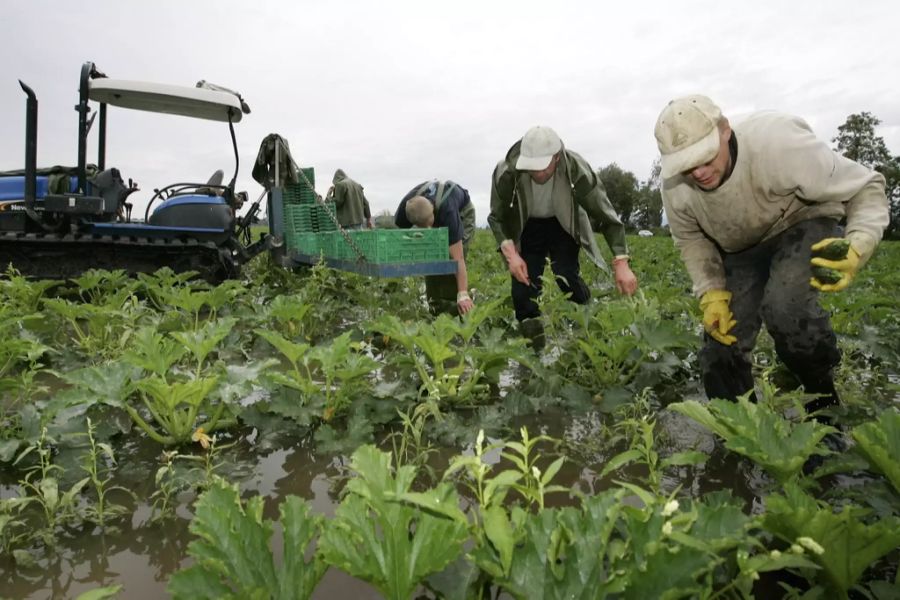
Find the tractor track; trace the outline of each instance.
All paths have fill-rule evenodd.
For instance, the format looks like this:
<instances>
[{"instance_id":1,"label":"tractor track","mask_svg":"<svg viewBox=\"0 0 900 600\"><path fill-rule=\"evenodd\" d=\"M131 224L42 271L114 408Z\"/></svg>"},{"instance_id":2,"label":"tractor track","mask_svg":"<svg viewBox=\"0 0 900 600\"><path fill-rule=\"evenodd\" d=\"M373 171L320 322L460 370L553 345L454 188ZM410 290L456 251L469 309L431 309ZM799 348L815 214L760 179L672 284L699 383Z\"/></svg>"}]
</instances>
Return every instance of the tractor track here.
<instances>
[{"instance_id":1,"label":"tractor track","mask_svg":"<svg viewBox=\"0 0 900 600\"><path fill-rule=\"evenodd\" d=\"M219 246L213 242L191 238L153 238L134 236L117 236L73 233L29 233L0 231L0 269L10 264L24 276L42 279L65 279L76 277L88 269L123 270L131 274L153 272L168 265L175 272L197 271L200 277L214 283L236 276L238 271L227 247Z\"/></svg>"}]
</instances>

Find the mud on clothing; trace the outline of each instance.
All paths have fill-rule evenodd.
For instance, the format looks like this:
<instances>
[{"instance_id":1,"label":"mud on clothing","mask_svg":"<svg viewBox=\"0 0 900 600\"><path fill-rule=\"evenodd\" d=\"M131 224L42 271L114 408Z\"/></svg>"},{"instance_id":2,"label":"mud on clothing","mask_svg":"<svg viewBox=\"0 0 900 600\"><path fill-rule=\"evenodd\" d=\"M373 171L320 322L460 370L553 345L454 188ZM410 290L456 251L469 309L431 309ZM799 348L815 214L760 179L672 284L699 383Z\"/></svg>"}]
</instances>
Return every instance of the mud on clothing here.
<instances>
[{"instance_id":1,"label":"mud on clothing","mask_svg":"<svg viewBox=\"0 0 900 600\"><path fill-rule=\"evenodd\" d=\"M707 397L733 400L755 387L752 372L752 352L762 323L773 338L777 355L800 381L808 393L825 396L806 405L809 411L838 403L831 370L841 361L828 313L818 304L819 292L809 284L811 247L816 241L839 234L837 221L826 216L799 222L781 233L741 252L720 254L724 267L727 290L733 293L730 305L736 324L730 332L738 341L727 347L704 333L704 345L699 356L702 379Z\"/></svg>"},{"instance_id":2,"label":"mud on clothing","mask_svg":"<svg viewBox=\"0 0 900 600\"><path fill-rule=\"evenodd\" d=\"M774 237L802 221L819 217L846 218L846 236L860 253L863 262L868 259L880 239L889 219L884 179L882 175L831 150L826 143L816 138L809 126L801 118L770 111L753 114L732 129L738 150L730 177L715 190L705 191L696 188L687 177L677 175L662 182L662 198L672 235L693 282L693 291L698 298L711 289L725 289L725 271L720 252L738 253Z\"/></svg>"}]
</instances>

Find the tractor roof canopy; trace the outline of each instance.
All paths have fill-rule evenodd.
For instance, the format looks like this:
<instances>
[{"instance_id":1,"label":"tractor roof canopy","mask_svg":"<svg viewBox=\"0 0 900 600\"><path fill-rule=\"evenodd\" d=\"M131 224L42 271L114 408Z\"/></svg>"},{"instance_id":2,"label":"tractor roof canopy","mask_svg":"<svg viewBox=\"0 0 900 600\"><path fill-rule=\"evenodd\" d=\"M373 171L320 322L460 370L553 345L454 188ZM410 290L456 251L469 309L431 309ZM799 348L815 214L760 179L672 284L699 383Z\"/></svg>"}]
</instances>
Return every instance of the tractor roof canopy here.
<instances>
[{"instance_id":1,"label":"tractor roof canopy","mask_svg":"<svg viewBox=\"0 0 900 600\"><path fill-rule=\"evenodd\" d=\"M242 117L242 107L240 98L232 93L196 87L188 87L139 81L100 78L89 80L89 99L110 105L139 110L177 115L219 121L228 121L230 112L232 122L239 122Z\"/></svg>"}]
</instances>

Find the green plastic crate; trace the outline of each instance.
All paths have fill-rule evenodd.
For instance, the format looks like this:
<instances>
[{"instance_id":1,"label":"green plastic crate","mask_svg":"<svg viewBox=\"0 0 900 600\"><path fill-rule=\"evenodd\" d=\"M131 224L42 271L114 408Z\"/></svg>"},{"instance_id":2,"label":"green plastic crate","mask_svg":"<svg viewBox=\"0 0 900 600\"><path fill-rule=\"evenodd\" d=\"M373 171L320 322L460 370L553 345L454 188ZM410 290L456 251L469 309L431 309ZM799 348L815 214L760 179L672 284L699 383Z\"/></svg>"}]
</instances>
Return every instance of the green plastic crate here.
<instances>
[{"instance_id":1,"label":"green plastic crate","mask_svg":"<svg viewBox=\"0 0 900 600\"><path fill-rule=\"evenodd\" d=\"M315 234L318 242L318 249L324 256L336 258L336 245L337 241L336 236L340 236L339 232L330 231L328 232L320 232Z\"/></svg>"},{"instance_id":2,"label":"green plastic crate","mask_svg":"<svg viewBox=\"0 0 900 600\"><path fill-rule=\"evenodd\" d=\"M284 204L284 225L285 231L295 233L314 233L322 231L332 231L336 229L335 221L328 215L327 210L331 210L333 215L335 209L333 202L327 202L328 209L318 204Z\"/></svg>"},{"instance_id":3,"label":"green plastic crate","mask_svg":"<svg viewBox=\"0 0 900 600\"><path fill-rule=\"evenodd\" d=\"M448 232L446 228L435 228L433 229L391 229L355 230L347 232L368 261L374 263L411 263L449 260L448 239ZM355 260L359 257L338 231L334 238L335 242L334 253L325 255L346 260Z\"/></svg>"},{"instance_id":4,"label":"green plastic crate","mask_svg":"<svg viewBox=\"0 0 900 600\"><path fill-rule=\"evenodd\" d=\"M315 231L315 224L314 215L311 210L312 206L308 205L292 204L284 204L284 211L285 231L293 233L310 233Z\"/></svg>"},{"instance_id":5,"label":"green plastic crate","mask_svg":"<svg viewBox=\"0 0 900 600\"><path fill-rule=\"evenodd\" d=\"M318 254L320 250L318 235L314 233L303 233L298 235L298 250L305 254Z\"/></svg>"},{"instance_id":6,"label":"green plastic crate","mask_svg":"<svg viewBox=\"0 0 900 600\"><path fill-rule=\"evenodd\" d=\"M283 192L283 201L287 204L314 204L316 195L314 189L310 189L301 176L299 183L286 183ZM314 188L315 184L314 168L301 168L300 171L305 174L310 183Z\"/></svg>"},{"instance_id":7,"label":"green plastic crate","mask_svg":"<svg viewBox=\"0 0 900 600\"><path fill-rule=\"evenodd\" d=\"M367 260L374 262L375 250L375 243L374 232L370 230L345 230L345 232L354 242L361 251ZM340 232L336 232L334 237L335 243L334 257L346 260L358 260L358 255L348 243L346 239Z\"/></svg>"},{"instance_id":8,"label":"green plastic crate","mask_svg":"<svg viewBox=\"0 0 900 600\"><path fill-rule=\"evenodd\" d=\"M337 225L327 211L330 211L332 215L336 215L336 208L334 202L324 202L327 207L317 204L312 207L312 212L314 225L314 231L319 232L336 231Z\"/></svg>"},{"instance_id":9,"label":"green plastic crate","mask_svg":"<svg viewBox=\"0 0 900 600\"><path fill-rule=\"evenodd\" d=\"M319 253L319 245L317 233L287 233L285 236L285 243L288 249L297 251L304 254L310 254L314 255Z\"/></svg>"}]
</instances>

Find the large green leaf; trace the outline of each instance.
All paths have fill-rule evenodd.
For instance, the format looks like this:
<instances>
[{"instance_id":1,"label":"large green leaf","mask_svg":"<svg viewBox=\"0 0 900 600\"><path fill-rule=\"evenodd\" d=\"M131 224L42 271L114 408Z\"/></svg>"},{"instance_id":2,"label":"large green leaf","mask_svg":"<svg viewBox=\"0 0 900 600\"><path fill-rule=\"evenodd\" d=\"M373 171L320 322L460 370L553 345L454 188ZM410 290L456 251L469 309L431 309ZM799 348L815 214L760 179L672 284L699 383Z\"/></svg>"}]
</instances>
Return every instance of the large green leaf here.
<instances>
[{"instance_id":1,"label":"large green leaf","mask_svg":"<svg viewBox=\"0 0 900 600\"><path fill-rule=\"evenodd\" d=\"M644 600L650 598L665 599L670 598L700 597L700 593L703 588L698 582L699 576L710 568L713 561L709 555L696 549L682 546L677 548L662 545L646 556L646 561L642 569L631 569L627 572L628 584L623 597L630 600Z\"/></svg>"},{"instance_id":2,"label":"large green leaf","mask_svg":"<svg viewBox=\"0 0 900 600\"><path fill-rule=\"evenodd\" d=\"M469 560L467 556L462 555L443 570L428 577L425 584L430 590L436 593L437 597L443 600L468 600L485 598L486 594L482 593L486 583L482 578L482 571Z\"/></svg>"},{"instance_id":3,"label":"large green leaf","mask_svg":"<svg viewBox=\"0 0 900 600\"><path fill-rule=\"evenodd\" d=\"M284 532L284 565L277 569L269 546L274 523L262 518L263 498L256 496L242 503L236 486L218 479L198 500L190 531L199 537L189 544L188 552L197 564L173 574L167 589L176 598L199 598L270 599L288 600L309 598L326 567L316 558L306 562L304 553L321 528L321 517L311 517L306 501L289 495L281 505L281 520Z\"/></svg>"},{"instance_id":4,"label":"large green leaf","mask_svg":"<svg viewBox=\"0 0 900 600\"><path fill-rule=\"evenodd\" d=\"M390 455L368 445L358 449L352 456L351 467L357 476L348 483L348 494L336 510L335 519L327 523L320 541L319 550L325 562L372 584L389 599L407 599L428 575L440 571L462 553L462 544L468 538L465 522L443 516L458 511L459 499L451 485L445 484L414 496L406 496L416 471L410 466L399 467L395 477L391 472ZM432 510L427 512L410 506L411 500L432 505Z\"/></svg>"},{"instance_id":5,"label":"large green leaf","mask_svg":"<svg viewBox=\"0 0 900 600\"><path fill-rule=\"evenodd\" d=\"M764 528L792 545L801 537L813 539L824 551L820 554L812 553L811 558L821 566L824 579L828 585L843 595L856 583L864 571L878 559L900 546L900 518L891 517L868 523L863 520L864 511L849 505L836 514L829 505L820 506L815 499L804 492L794 483L786 485L784 495L773 495L766 498L766 511L763 520Z\"/></svg>"},{"instance_id":6,"label":"large green leaf","mask_svg":"<svg viewBox=\"0 0 900 600\"><path fill-rule=\"evenodd\" d=\"M119 584L116 585L108 586L91 590L83 593L77 596L76 600L105 600L116 597L123 588L123 585Z\"/></svg>"},{"instance_id":7,"label":"large green leaf","mask_svg":"<svg viewBox=\"0 0 900 600\"><path fill-rule=\"evenodd\" d=\"M900 411L894 410L886 410L881 413L877 421L866 423L857 427L851 432L858 445L858 450L869 462L875 470L885 475L896 491L900 494Z\"/></svg>"},{"instance_id":8,"label":"large green leaf","mask_svg":"<svg viewBox=\"0 0 900 600\"><path fill-rule=\"evenodd\" d=\"M255 333L267 341L280 352L296 367L304 356L306 355L310 348L309 344L303 343L296 343L286 339L278 333L262 329L256 329Z\"/></svg>"},{"instance_id":9,"label":"large green leaf","mask_svg":"<svg viewBox=\"0 0 900 600\"><path fill-rule=\"evenodd\" d=\"M112 406L121 407L131 390L130 385L133 378L139 374L139 369L125 362L117 361L98 366L87 367L62 374L62 378L73 387L57 394L63 405L104 403Z\"/></svg>"},{"instance_id":10,"label":"large green leaf","mask_svg":"<svg viewBox=\"0 0 900 600\"><path fill-rule=\"evenodd\" d=\"M817 447L822 438L834 429L814 421L808 421L794 425L777 413L767 403L754 403L745 398L740 398L735 402L713 398L706 407L694 400L670 404L669 408L693 419L723 438L727 448L751 459L761 465L782 484L799 473L807 459L814 453L822 452Z\"/></svg>"},{"instance_id":11,"label":"large green leaf","mask_svg":"<svg viewBox=\"0 0 900 600\"><path fill-rule=\"evenodd\" d=\"M712 512L697 520L707 520L708 524L699 526L695 535L686 535L676 532L669 538L665 528L673 526L658 508L660 501L655 497L652 502L645 502L645 507L640 509L628 506L622 509L622 525L618 530L628 547L613 564L616 575L610 585L613 589L623 592L623 597L630 599L699 597L706 586L701 583L707 573L713 570L720 560L713 550L719 538L740 527L736 519L729 517L716 524L717 518ZM695 512L702 514L705 507L698 505ZM670 517L675 520L674 512ZM701 536L710 538L705 541Z\"/></svg>"},{"instance_id":12,"label":"large green leaf","mask_svg":"<svg viewBox=\"0 0 900 600\"><path fill-rule=\"evenodd\" d=\"M232 330L237 322L236 318L225 318L215 321L209 321L203 324L199 329L191 331L180 331L172 332L171 336L178 340L193 356L198 363L202 363L206 358Z\"/></svg>"},{"instance_id":13,"label":"large green leaf","mask_svg":"<svg viewBox=\"0 0 900 600\"><path fill-rule=\"evenodd\" d=\"M165 378L169 372L171 366L177 362L185 353L186 349L175 340L168 338L157 332L155 327L141 327L132 337L131 347L123 353L123 359L133 365Z\"/></svg>"},{"instance_id":14,"label":"large green leaf","mask_svg":"<svg viewBox=\"0 0 900 600\"><path fill-rule=\"evenodd\" d=\"M479 545L472 553L475 563L491 576L495 584L516 598L529 599L578 599L601 598L608 592L604 586L608 575L605 557L609 538L615 526L623 492L615 490L585 499L580 510L572 507L544 509L537 514L529 514L516 507L507 523L511 523L514 529L511 533L497 534L506 524L492 515L492 532L485 531L490 543ZM516 542L508 568L506 564L506 538L511 535ZM488 528L488 515L484 526Z\"/></svg>"},{"instance_id":15,"label":"large green leaf","mask_svg":"<svg viewBox=\"0 0 900 600\"><path fill-rule=\"evenodd\" d=\"M317 554L310 562L305 559L307 549L316 538L321 528L322 517L311 515L309 504L303 499L289 495L281 504L280 511L284 542L284 563L279 575L280 584L278 598L286 600L296 598L309 598L325 571L327 567Z\"/></svg>"},{"instance_id":16,"label":"large green leaf","mask_svg":"<svg viewBox=\"0 0 900 600\"><path fill-rule=\"evenodd\" d=\"M724 548L733 546L737 541L743 539L746 531L756 522L743 512L743 501L732 498L730 491L719 491L706 494L701 501L691 502L692 508L698 513L692 525L690 531L691 536L702 540L720 550Z\"/></svg>"}]
</instances>

